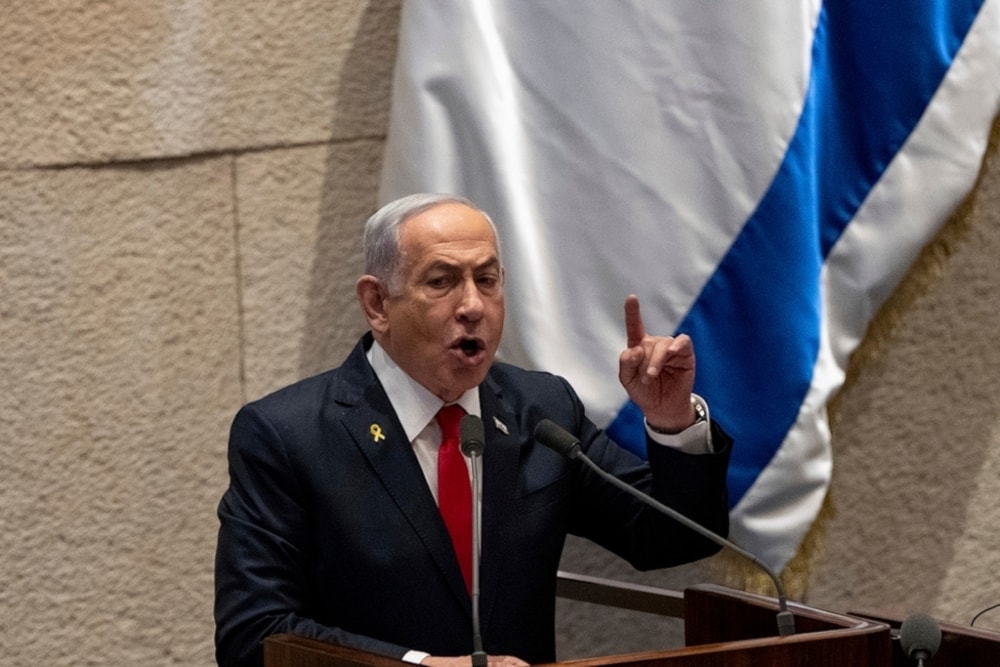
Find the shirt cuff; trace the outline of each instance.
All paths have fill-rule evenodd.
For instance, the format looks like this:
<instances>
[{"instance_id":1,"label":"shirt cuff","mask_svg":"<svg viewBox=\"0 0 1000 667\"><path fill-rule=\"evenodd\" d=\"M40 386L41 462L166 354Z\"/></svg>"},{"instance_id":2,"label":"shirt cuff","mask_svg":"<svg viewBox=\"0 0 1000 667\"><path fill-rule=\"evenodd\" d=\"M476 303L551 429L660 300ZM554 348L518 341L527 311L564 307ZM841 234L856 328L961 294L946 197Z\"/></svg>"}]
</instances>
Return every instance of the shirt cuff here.
<instances>
[{"instance_id":1,"label":"shirt cuff","mask_svg":"<svg viewBox=\"0 0 1000 667\"><path fill-rule=\"evenodd\" d=\"M426 658L430 656L428 653L414 650L410 650L402 657L402 661L413 664L419 664Z\"/></svg>"},{"instance_id":2,"label":"shirt cuff","mask_svg":"<svg viewBox=\"0 0 1000 667\"><path fill-rule=\"evenodd\" d=\"M710 412L706 401L696 394L692 394L692 400L697 401L704 411L706 418L675 434L668 434L656 432L644 421L647 436L655 443L673 448L688 454L710 454L715 452L712 440L710 424Z\"/></svg>"}]
</instances>

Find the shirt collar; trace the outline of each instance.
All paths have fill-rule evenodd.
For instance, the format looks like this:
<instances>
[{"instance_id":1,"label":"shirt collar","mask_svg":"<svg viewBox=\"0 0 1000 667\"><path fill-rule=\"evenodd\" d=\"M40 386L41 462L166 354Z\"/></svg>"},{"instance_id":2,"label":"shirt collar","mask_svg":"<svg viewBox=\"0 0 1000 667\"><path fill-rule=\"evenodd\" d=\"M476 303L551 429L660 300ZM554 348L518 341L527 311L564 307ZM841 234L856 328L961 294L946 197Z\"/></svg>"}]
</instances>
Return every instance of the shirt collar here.
<instances>
[{"instance_id":1,"label":"shirt collar","mask_svg":"<svg viewBox=\"0 0 1000 667\"><path fill-rule=\"evenodd\" d=\"M445 403L439 398L407 374L394 362L376 340L367 352L367 358L384 389L409 441L413 441L435 416L439 410ZM462 406L468 414L481 416L481 411L478 386L467 391L455 402Z\"/></svg>"}]
</instances>

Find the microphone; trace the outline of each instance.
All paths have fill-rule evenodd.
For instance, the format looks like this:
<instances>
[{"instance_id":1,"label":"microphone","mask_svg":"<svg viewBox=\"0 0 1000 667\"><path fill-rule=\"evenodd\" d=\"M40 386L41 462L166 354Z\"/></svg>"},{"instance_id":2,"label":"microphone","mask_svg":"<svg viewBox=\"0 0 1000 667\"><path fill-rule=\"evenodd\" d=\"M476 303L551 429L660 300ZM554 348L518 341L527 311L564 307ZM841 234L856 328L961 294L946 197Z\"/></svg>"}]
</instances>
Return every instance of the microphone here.
<instances>
[{"instance_id":1,"label":"microphone","mask_svg":"<svg viewBox=\"0 0 1000 667\"><path fill-rule=\"evenodd\" d=\"M913 660L916 660L918 665L925 665L937 651L940 645L942 636L938 623L929 615L917 613L906 618L900 627L899 636L901 646L906 656Z\"/></svg>"},{"instance_id":2,"label":"microphone","mask_svg":"<svg viewBox=\"0 0 1000 667\"><path fill-rule=\"evenodd\" d=\"M479 524L481 485L476 459L482 456L484 448L484 426L482 420L476 415L467 414L460 420L460 447L462 454L472 460L472 585L471 589L472 605L473 639L472 667L487 667L487 655L483 649L479 611L480 584L479 579L481 540Z\"/></svg>"},{"instance_id":3,"label":"microphone","mask_svg":"<svg viewBox=\"0 0 1000 667\"><path fill-rule=\"evenodd\" d=\"M770 577L776 589L779 608L777 623L779 636L787 636L795 633L795 619L787 607L787 599L782 585L776 574L768 567L754 556L734 543L711 531L678 512L603 470L583 452L579 439L549 419L542 419L534 428L534 436L539 442L560 454L572 460L580 460L604 479L668 516L691 530L725 548L734 552L754 563Z\"/></svg>"},{"instance_id":4,"label":"microphone","mask_svg":"<svg viewBox=\"0 0 1000 667\"><path fill-rule=\"evenodd\" d=\"M459 424L460 432L460 448L464 456L471 458L475 456L481 456L484 449L484 426L482 420L476 415L467 414L462 417Z\"/></svg>"}]
</instances>

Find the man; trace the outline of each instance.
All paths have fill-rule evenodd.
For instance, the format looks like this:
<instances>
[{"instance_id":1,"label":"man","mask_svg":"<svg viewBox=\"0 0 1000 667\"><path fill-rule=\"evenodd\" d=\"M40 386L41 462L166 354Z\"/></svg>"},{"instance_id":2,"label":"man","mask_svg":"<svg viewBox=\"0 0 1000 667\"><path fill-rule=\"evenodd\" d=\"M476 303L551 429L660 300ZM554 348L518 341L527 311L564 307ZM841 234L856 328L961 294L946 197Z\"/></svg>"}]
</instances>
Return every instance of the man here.
<instances>
[{"instance_id":1,"label":"man","mask_svg":"<svg viewBox=\"0 0 1000 667\"><path fill-rule=\"evenodd\" d=\"M620 356L620 381L647 419L649 464L613 444L586 416L582 405L565 379L494 362L504 322L504 273L496 231L490 218L465 199L443 195L413 195L386 205L365 226L365 271L355 288L370 329L339 368L297 383L244 407L233 421L229 455L231 483L219 506L220 528L216 566L216 646L220 665L260 665L262 639L273 633L296 633L436 667L469 663L473 635L468 580L460 564L466 549L456 550L444 519L437 459L442 431L434 415L449 403L481 417L486 429L482 468L480 611L484 646L492 664L524 665L555 660L554 617L556 573L567 532L590 538L642 569L666 567L709 556L719 548L533 440L534 425L547 417L579 437L587 454L605 469L721 534L728 531L725 478L730 442L724 431L700 418L692 392L696 360L690 338L647 336L635 296L625 301L626 348Z\"/></svg>"}]
</instances>

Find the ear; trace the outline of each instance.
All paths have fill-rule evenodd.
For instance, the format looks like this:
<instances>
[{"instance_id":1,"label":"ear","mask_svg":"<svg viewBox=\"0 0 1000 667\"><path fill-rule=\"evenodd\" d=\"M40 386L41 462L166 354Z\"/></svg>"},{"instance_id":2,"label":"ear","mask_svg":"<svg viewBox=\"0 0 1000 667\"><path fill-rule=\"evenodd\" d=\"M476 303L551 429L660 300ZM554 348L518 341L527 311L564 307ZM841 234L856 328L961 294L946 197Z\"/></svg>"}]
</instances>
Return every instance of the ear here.
<instances>
[{"instance_id":1,"label":"ear","mask_svg":"<svg viewBox=\"0 0 1000 667\"><path fill-rule=\"evenodd\" d=\"M388 297L388 293L376 277L367 274L360 277L356 283L356 293L364 315L372 331L379 335L386 332L388 328L388 317L386 307L386 301Z\"/></svg>"}]
</instances>

